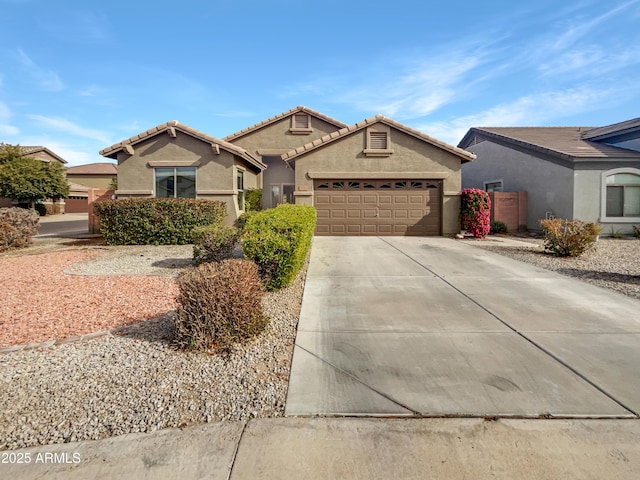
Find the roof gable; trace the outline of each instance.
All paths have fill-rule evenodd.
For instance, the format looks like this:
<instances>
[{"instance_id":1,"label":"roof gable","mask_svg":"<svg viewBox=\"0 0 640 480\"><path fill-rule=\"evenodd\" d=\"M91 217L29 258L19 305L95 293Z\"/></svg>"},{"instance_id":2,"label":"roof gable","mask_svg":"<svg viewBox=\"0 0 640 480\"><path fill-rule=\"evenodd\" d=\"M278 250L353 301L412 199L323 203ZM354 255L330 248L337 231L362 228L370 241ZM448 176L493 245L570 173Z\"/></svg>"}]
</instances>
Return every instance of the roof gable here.
<instances>
[{"instance_id":1,"label":"roof gable","mask_svg":"<svg viewBox=\"0 0 640 480\"><path fill-rule=\"evenodd\" d=\"M62 164L68 163L67 161L47 148L43 146L20 146L20 147L24 153L23 156L32 156L36 155L40 153L44 153L50 156ZM47 160L40 158L37 159L45 162L49 160Z\"/></svg>"},{"instance_id":2,"label":"roof gable","mask_svg":"<svg viewBox=\"0 0 640 480\"><path fill-rule=\"evenodd\" d=\"M532 151L566 160L581 158L585 159L592 158L598 159L607 158L638 158L640 155L634 151L601 143L584 140L582 136L583 132L594 129L592 127L475 127L470 129L458 145L462 148L466 148L476 143L478 138L491 140L523 148Z\"/></svg>"},{"instance_id":3,"label":"roof gable","mask_svg":"<svg viewBox=\"0 0 640 480\"><path fill-rule=\"evenodd\" d=\"M582 134L582 138L586 140L598 141L610 137L615 137L633 134L636 138L640 137L640 118L637 118L625 121L606 126L586 130Z\"/></svg>"},{"instance_id":4,"label":"roof gable","mask_svg":"<svg viewBox=\"0 0 640 480\"><path fill-rule=\"evenodd\" d=\"M122 141L100 151L100 155L110 158L117 158L117 153L124 150L128 153L133 152L133 146L142 141L158 135L166 133L173 137L179 132L189 135L211 145L215 148L221 148L244 159L249 163L261 170L265 169L266 165L254 157L247 151L224 140L213 137L174 120L159 125L146 131Z\"/></svg>"},{"instance_id":5,"label":"roof gable","mask_svg":"<svg viewBox=\"0 0 640 480\"><path fill-rule=\"evenodd\" d=\"M344 123L307 107L303 106L298 106L296 107L264 120L230 135L224 137L224 140L231 142L248 134L252 133L276 122L291 116L297 113L303 112L315 117L328 123L340 128L348 126Z\"/></svg>"},{"instance_id":6,"label":"roof gable","mask_svg":"<svg viewBox=\"0 0 640 480\"><path fill-rule=\"evenodd\" d=\"M459 157L464 161L471 161L475 159L475 155L460 148L453 146L412 128L379 114L325 136L321 138L283 154L281 158L286 161L294 161L298 156L302 155L359 131L369 126L379 123L385 124L425 142L449 152Z\"/></svg>"}]
</instances>

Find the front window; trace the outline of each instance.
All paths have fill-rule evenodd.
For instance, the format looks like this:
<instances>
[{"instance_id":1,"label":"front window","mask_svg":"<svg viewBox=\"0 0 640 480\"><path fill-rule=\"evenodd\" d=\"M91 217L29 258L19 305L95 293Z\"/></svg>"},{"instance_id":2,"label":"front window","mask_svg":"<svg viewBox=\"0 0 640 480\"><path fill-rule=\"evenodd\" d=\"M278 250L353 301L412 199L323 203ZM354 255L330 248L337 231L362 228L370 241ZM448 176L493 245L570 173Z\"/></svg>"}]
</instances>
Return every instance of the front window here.
<instances>
[{"instance_id":1,"label":"front window","mask_svg":"<svg viewBox=\"0 0 640 480\"><path fill-rule=\"evenodd\" d=\"M155 185L156 197L165 198L196 198L196 168L190 167L176 167L174 168L155 168Z\"/></svg>"},{"instance_id":2,"label":"front window","mask_svg":"<svg viewBox=\"0 0 640 480\"><path fill-rule=\"evenodd\" d=\"M291 184L272 184L271 187L271 194L272 206L275 207L278 205L286 203L292 204L295 203L294 196L294 191L295 187ZM328 188L328 185L327 186L323 188Z\"/></svg>"},{"instance_id":3,"label":"front window","mask_svg":"<svg viewBox=\"0 0 640 480\"><path fill-rule=\"evenodd\" d=\"M626 173L623 172L610 175L606 177L606 217L640 217L640 175L633 173Z\"/></svg>"}]
</instances>

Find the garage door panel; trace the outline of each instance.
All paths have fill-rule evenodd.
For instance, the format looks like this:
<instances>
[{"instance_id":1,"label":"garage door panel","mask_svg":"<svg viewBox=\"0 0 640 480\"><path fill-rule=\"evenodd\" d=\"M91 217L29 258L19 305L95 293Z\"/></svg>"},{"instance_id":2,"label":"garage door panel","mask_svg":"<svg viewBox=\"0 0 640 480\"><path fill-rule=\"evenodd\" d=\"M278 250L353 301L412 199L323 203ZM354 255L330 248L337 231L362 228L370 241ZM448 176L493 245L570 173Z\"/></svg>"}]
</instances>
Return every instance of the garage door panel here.
<instances>
[{"instance_id":1,"label":"garage door panel","mask_svg":"<svg viewBox=\"0 0 640 480\"><path fill-rule=\"evenodd\" d=\"M319 235L439 235L441 222L441 193L440 182L404 180L384 181L366 181L355 179L328 182L331 188L318 190L314 197L314 201L318 214L318 224L316 232Z\"/></svg>"}]
</instances>

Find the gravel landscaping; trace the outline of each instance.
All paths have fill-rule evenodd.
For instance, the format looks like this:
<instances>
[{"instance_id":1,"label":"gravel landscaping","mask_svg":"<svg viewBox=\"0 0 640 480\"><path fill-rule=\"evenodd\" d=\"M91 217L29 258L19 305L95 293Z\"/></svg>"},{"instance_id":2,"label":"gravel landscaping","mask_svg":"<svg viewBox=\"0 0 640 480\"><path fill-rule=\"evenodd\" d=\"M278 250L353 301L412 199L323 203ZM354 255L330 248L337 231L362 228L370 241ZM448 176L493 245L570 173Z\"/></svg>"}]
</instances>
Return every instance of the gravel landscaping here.
<instances>
[{"instance_id":1,"label":"gravel landscaping","mask_svg":"<svg viewBox=\"0 0 640 480\"><path fill-rule=\"evenodd\" d=\"M611 289L629 296L640 299L640 240L630 237L621 239L601 238L596 244L594 249L577 258L565 257L557 257L544 253L543 240L539 239L523 237L502 237L498 236L480 240L466 240L477 246L511 258L582 280L600 287ZM511 239L528 243L528 246L503 246L499 243L501 238Z\"/></svg>"},{"instance_id":2,"label":"gravel landscaping","mask_svg":"<svg viewBox=\"0 0 640 480\"><path fill-rule=\"evenodd\" d=\"M133 432L149 432L164 428L185 426L199 423L283 415L292 353L304 284L305 266L292 285L278 292L266 294L263 302L264 310L271 320L267 331L247 344L239 345L226 357L177 351L171 344L174 311L158 318L124 327L113 333L88 341L0 354L0 450L101 438ZM88 262L66 267L69 272L102 275L98 277L69 275L86 282L91 279L128 278L123 276L109 277L119 270L118 261L131 275L135 274L135 262L146 275L159 274L165 277L131 276L131 280L154 278L175 283L174 278L167 278L170 269L173 275L188 257L174 251L164 253L165 263L146 252L132 255L89 257ZM139 292L133 284L128 287L130 302L134 304ZM159 255L161 247L148 247Z\"/></svg>"}]
</instances>

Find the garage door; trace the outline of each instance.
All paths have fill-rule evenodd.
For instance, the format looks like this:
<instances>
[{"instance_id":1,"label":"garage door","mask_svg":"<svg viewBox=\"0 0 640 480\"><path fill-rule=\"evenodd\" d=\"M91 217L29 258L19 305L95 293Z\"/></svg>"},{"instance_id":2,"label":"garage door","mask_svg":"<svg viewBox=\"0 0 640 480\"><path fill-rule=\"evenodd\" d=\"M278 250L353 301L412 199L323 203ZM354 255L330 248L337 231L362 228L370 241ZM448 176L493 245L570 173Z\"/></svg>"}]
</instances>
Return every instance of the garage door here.
<instances>
[{"instance_id":1,"label":"garage door","mask_svg":"<svg viewBox=\"0 0 640 480\"><path fill-rule=\"evenodd\" d=\"M442 188L442 180L329 180L315 181L314 204L317 210L318 218L316 233L320 235L413 235L424 236L441 234Z\"/></svg>"}]
</instances>

